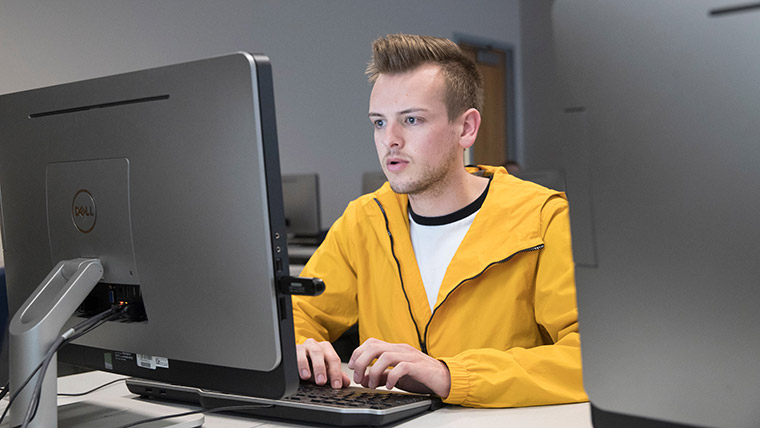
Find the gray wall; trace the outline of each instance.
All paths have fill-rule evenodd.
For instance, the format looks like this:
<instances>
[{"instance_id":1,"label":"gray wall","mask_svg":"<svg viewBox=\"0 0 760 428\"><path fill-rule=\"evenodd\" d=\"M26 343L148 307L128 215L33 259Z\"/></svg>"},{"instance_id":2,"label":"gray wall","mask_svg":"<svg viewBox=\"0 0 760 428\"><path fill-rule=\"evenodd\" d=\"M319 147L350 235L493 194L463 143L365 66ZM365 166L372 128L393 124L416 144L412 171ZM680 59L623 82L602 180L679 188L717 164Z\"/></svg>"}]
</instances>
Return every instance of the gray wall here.
<instances>
[{"instance_id":1,"label":"gray wall","mask_svg":"<svg viewBox=\"0 0 760 428\"><path fill-rule=\"evenodd\" d=\"M414 0L247 0L171 0L149 1L91 0L41 1L0 0L0 93L10 92L211 56L241 50L265 53L271 57L275 74L275 87L282 173L317 172L321 177L323 226L327 227L339 216L348 201L360 193L361 172L379 169L366 112L370 88L363 73L372 39L389 33L408 32L450 37L460 34L514 46L516 60L518 151L522 148L522 93L521 76L526 75L533 81L543 78L521 68L520 19L547 14L551 0ZM532 52L544 52L543 39L534 37L543 30L529 28ZM529 88L524 97L530 97L531 114L540 113L543 94L533 97ZM532 131L526 130L525 135L538 139ZM536 116L530 116L531 122L540 122Z\"/></svg>"}]
</instances>

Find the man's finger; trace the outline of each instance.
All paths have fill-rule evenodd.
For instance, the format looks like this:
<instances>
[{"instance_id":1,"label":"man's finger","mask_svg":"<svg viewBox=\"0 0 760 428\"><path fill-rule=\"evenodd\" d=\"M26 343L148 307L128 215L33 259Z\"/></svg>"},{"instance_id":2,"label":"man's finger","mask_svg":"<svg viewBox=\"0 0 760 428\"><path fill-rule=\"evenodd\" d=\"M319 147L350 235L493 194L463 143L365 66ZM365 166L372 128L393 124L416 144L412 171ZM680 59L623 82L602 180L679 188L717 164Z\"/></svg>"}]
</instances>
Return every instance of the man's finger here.
<instances>
[{"instance_id":1,"label":"man's finger","mask_svg":"<svg viewBox=\"0 0 760 428\"><path fill-rule=\"evenodd\" d=\"M342 371L340 358L337 353L329 342L324 342L322 347L327 368L330 384L333 388L338 389L344 387L344 377L347 377Z\"/></svg>"},{"instance_id":2,"label":"man's finger","mask_svg":"<svg viewBox=\"0 0 760 428\"><path fill-rule=\"evenodd\" d=\"M308 339L304 344L306 350L306 354L311 364L312 372L312 378L315 383L319 385L324 385L328 379L324 353L319 343L312 339Z\"/></svg>"},{"instance_id":3,"label":"man's finger","mask_svg":"<svg viewBox=\"0 0 760 428\"><path fill-rule=\"evenodd\" d=\"M297 357L297 362L299 373L300 378L303 380L307 380L311 378L311 373L309 367L309 360L307 356L306 350L304 345L296 345Z\"/></svg>"}]
</instances>

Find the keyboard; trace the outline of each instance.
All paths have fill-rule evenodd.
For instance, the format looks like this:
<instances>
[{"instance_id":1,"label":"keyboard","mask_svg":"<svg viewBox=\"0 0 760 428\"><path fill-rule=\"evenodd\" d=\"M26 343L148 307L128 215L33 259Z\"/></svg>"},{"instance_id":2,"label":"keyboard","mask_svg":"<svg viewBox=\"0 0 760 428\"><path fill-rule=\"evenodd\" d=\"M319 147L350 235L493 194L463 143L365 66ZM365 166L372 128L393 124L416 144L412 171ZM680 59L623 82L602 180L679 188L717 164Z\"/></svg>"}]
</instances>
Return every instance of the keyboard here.
<instances>
[{"instance_id":1,"label":"keyboard","mask_svg":"<svg viewBox=\"0 0 760 428\"><path fill-rule=\"evenodd\" d=\"M259 417L276 418L335 426L353 426L360 425L381 426L400 421L442 407L441 399L435 397L384 390L376 390L352 386L338 390L309 383L301 383L297 392L293 395L277 400L235 395L133 378L126 381L128 389L144 398L195 404L207 409L231 406L253 406L236 412Z\"/></svg>"}]
</instances>

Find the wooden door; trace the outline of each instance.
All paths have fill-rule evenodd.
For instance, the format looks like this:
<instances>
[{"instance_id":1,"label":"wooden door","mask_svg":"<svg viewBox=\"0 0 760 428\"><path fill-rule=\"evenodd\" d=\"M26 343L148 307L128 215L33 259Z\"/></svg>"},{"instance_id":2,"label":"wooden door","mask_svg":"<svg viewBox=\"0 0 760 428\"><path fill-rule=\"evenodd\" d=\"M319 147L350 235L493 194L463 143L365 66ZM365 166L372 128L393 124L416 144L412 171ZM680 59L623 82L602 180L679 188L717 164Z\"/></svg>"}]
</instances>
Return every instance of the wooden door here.
<instances>
[{"instance_id":1,"label":"wooden door","mask_svg":"<svg viewBox=\"0 0 760 428\"><path fill-rule=\"evenodd\" d=\"M476 142L466 155L466 163L473 164L502 165L509 157L508 120L507 61L507 51L489 47L482 47L460 42L461 48L465 54L475 61L483 77L484 83L484 104L482 114L482 121Z\"/></svg>"}]
</instances>

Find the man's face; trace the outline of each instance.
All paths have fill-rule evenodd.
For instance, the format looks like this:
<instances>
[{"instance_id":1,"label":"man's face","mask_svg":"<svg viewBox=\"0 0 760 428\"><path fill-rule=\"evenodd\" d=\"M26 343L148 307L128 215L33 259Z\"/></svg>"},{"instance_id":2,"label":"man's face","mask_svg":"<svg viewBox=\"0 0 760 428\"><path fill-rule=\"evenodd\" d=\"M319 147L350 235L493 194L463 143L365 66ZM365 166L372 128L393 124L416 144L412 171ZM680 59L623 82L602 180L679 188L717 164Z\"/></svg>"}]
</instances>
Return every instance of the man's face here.
<instances>
[{"instance_id":1,"label":"man's face","mask_svg":"<svg viewBox=\"0 0 760 428\"><path fill-rule=\"evenodd\" d=\"M369 117L374 127L374 140L382 168L394 192L415 195L427 194L437 195L445 191L448 178L462 165L462 147L458 145L461 128L460 120L449 122L444 99L445 78L438 65L423 65L409 72L398 74L381 74L375 82L370 98Z\"/></svg>"}]
</instances>

